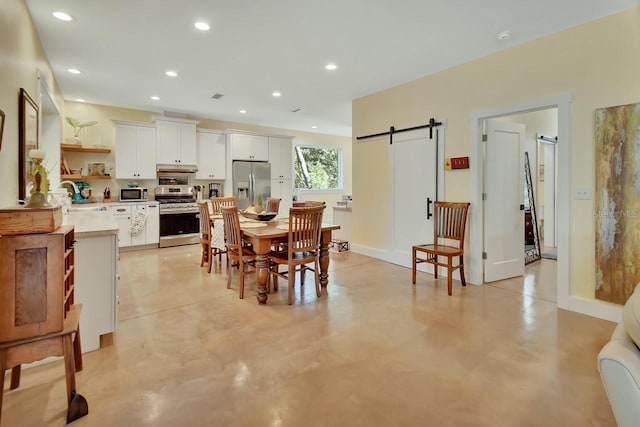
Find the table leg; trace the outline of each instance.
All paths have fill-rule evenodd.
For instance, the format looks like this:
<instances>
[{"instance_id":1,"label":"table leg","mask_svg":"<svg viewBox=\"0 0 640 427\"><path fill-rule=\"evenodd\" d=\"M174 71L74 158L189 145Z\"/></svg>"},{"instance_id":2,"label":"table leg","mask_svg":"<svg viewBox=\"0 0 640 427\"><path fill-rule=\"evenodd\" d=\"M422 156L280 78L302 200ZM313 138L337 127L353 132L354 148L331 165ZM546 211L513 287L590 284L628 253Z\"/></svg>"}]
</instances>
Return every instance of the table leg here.
<instances>
[{"instance_id":1,"label":"table leg","mask_svg":"<svg viewBox=\"0 0 640 427\"><path fill-rule=\"evenodd\" d=\"M21 372L21 365L17 365L12 368L11 379L10 389L13 390L18 388L20 384Z\"/></svg>"},{"instance_id":2,"label":"table leg","mask_svg":"<svg viewBox=\"0 0 640 427\"><path fill-rule=\"evenodd\" d=\"M329 256L329 246L331 242L331 231L325 231L321 233L320 256L319 255L320 271L320 282L322 287L326 288L328 284L328 278Z\"/></svg>"},{"instance_id":3,"label":"table leg","mask_svg":"<svg viewBox=\"0 0 640 427\"><path fill-rule=\"evenodd\" d=\"M266 304L268 299L267 288L267 282L269 271L268 272L269 260L267 254L257 254L256 259L256 281L258 286L258 290L257 299L260 304Z\"/></svg>"},{"instance_id":4,"label":"table leg","mask_svg":"<svg viewBox=\"0 0 640 427\"><path fill-rule=\"evenodd\" d=\"M0 349L0 423L1 421L2 407L4 388L4 384L6 365L6 359L7 351L6 349L2 349L1 351Z\"/></svg>"}]
</instances>

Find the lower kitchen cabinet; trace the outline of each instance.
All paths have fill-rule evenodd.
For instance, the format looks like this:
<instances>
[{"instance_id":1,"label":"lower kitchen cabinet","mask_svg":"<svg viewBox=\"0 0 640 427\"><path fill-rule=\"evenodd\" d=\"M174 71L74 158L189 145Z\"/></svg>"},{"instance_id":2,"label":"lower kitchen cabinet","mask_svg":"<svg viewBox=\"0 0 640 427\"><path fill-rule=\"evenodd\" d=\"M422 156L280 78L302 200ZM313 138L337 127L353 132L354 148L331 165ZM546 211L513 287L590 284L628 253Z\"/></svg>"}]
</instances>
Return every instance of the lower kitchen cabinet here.
<instances>
[{"instance_id":1,"label":"lower kitchen cabinet","mask_svg":"<svg viewBox=\"0 0 640 427\"><path fill-rule=\"evenodd\" d=\"M118 245L120 248L135 247L150 245L158 245L159 241L159 206L158 202L130 202L126 203L114 203L109 208L118 226L119 232L119 241ZM144 221L142 229L136 232L135 224Z\"/></svg>"},{"instance_id":2,"label":"lower kitchen cabinet","mask_svg":"<svg viewBox=\"0 0 640 427\"><path fill-rule=\"evenodd\" d=\"M289 212L289 209L292 205L292 196L293 190L292 185L292 180L284 179L271 179L271 197L280 198L281 200L279 208L279 214L282 216L288 216Z\"/></svg>"},{"instance_id":3,"label":"lower kitchen cabinet","mask_svg":"<svg viewBox=\"0 0 640 427\"><path fill-rule=\"evenodd\" d=\"M82 353L100 349L100 336L115 331L118 319L117 274L117 236L112 232L91 232L87 233L77 232L75 247L75 300L83 306L80 321L80 330Z\"/></svg>"}]
</instances>

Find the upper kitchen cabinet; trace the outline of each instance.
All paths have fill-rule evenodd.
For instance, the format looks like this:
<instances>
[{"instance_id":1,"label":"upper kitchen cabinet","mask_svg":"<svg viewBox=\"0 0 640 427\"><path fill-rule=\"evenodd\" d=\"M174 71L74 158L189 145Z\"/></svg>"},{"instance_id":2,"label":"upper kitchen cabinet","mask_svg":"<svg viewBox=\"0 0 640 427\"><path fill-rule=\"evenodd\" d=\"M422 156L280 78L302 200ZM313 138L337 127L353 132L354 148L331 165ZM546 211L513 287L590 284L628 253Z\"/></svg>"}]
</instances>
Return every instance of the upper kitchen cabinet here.
<instances>
[{"instance_id":1,"label":"upper kitchen cabinet","mask_svg":"<svg viewBox=\"0 0 640 427\"><path fill-rule=\"evenodd\" d=\"M156 128L152 125L148 125L126 122L114 121L115 127L115 177L118 179L156 179Z\"/></svg>"},{"instance_id":2,"label":"upper kitchen cabinet","mask_svg":"<svg viewBox=\"0 0 640 427\"><path fill-rule=\"evenodd\" d=\"M271 164L271 173L272 179L292 179L292 174L293 163L292 160L292 141L290 138L276 137L272 137L268 137L269 155L269 160Z\"/></svg>"},{"instance_id":3,"label":"upper kitchen cabinet","mask_svg":"<svg viewBox=\"0 0 640 427\"><path fill-rule=\"evenodd\" d=\"M229 133L229 139L231 160L267 161L269 160L269 146L268 137L263 135L236 133Z\"/></svg>"},{"instance_id":4,"label":"upper kitchen cabinet","mask_svg":"<svg viewBox=\"0 0 640 427\"><path fill-rule=\"evenodd\" d=\"M199 121L164 117L153 117L156 124L158 149L157 154L157 164L168 165L197 165L196 134L196 126Z\"/></svg>"},{"instance_id":5,"label":"upper kitchen cabinet","mask_svg":"<svg viewBox=\"0 0 640 427\"><path fill-rule=\"evenodd\" d=\"M196 179L211 180L211 179L220 180L226 179L226 136L223 132L203 129L198 129L197 134L197 164L198 170L195 175Z\"/></svg>"}]
</instances>

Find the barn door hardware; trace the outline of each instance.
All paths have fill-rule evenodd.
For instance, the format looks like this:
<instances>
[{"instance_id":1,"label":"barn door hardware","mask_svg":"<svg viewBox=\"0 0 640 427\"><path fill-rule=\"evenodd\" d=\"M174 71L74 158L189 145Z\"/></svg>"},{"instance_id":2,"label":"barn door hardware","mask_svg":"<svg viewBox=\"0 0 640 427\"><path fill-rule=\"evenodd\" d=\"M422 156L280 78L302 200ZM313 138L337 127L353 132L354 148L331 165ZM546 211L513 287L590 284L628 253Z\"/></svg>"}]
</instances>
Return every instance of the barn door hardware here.
<instances>
[{"instance_id":1,"label":"barn door hardware","mask_svg":"<svg viewBox=\"0 0 640 427\"><path fill-rule=\"evenodd\" d=\"M383 132L369 135L361 136L357 136L355 140L360 141L366 139L374 138L382 136L389 135L389 143L393 145L393 134L398 133L412 131L422 129L429 128L429 139L433 139L433 129L438 126L442 126L442 122L436 122L434 118L430 118L428 124L416 126L408 128L401 129L397 129L392 125L387 132Z\"/></svg>"}]
</instances>

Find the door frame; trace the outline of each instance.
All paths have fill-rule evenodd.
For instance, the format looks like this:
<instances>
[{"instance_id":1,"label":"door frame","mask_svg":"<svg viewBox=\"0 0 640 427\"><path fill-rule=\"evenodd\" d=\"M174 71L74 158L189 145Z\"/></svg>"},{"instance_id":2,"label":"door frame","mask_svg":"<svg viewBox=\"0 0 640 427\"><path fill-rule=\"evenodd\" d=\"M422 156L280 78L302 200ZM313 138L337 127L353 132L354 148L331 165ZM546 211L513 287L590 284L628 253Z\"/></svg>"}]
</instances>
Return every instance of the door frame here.
<instances>
[{"instance_id":1,"label":"door frame","mask_svg":"<svg viewBox=\"0 0 640 427\"><path fill-rule=\"evenodd\" d=\"M388 233L388 243L395 245L395 215L393 207L397 203L396 196L394 189L395 183L395 154L391 145L388 141L388 137L385 137L388 145L388 166L389 170L388 189L388 194L390 194L391 198L388 208L389 222L387 227ZM447 120L436 118L436 122L443 123L435 129L438 129L437 150L436 168L438 176L436 189L439 200L445 200L444 171L445 145L446 136ZM392 258L391 250L387 250L381 258L390 263ZM429 129L420 129L412 132L424 132L428 134ZM411 267L411 260L409 257L409 263L406 267ZM408 248L409 254L412 248ZM434 129L434 138L436 133Z\"/></svg>"},{"instance_id":2,"label":"door frame","mask_svg":"<svg viewBox=\"0 0 640 427\"><path fill-rule=\"evenodd\" d=\"M554 107L558 109L558 186L557 221L558 225L557 242L557 307L599 318L617 322L621 315L621 307L594 299L588 299L571 294L570 259L570 225L572 195L571 188L571 148L572 142L570 137L572 93L565 93L554 97L527 100L523 102L484 110L470 114L470 192L473 209L470 221L470 248L468 281L473 284L482 284L483 270L482 250L483 240L483 218L482 209L476 207L482 206L483 179L482 160L482 120L503 116L540 110Z\"/></svg>"}]
</instances>

